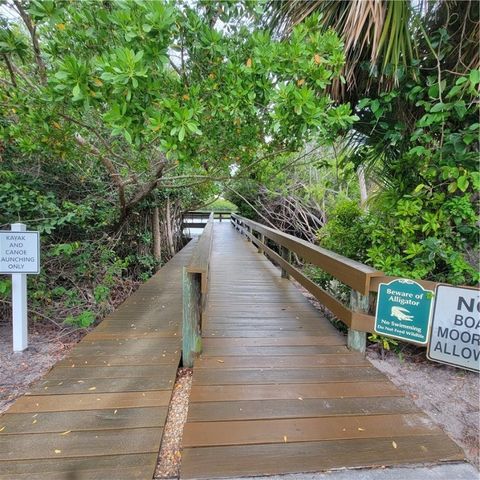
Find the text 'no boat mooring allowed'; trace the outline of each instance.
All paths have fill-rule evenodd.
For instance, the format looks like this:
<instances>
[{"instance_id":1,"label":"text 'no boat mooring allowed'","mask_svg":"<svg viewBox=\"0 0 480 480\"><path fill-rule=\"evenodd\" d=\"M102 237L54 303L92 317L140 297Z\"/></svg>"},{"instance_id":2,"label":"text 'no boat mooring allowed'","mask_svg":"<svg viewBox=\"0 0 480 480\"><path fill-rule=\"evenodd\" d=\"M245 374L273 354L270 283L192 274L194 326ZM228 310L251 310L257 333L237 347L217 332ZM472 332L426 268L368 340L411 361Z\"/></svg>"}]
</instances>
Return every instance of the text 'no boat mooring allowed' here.
<instances>
[{"instance_id":1,"label":"text 'no boat mooring allowed'","mask_svg":"<svg viewBox=\"0 0 480 480\"><path fill-rule=\"evenodd\" d=\"M28 345L27 293L27 274L36 274L40 273L40 247L39 232L35 231L26 231L26 225L21 223L16 223L11 225L11 231L0 231L0 274L10 274L12 277L12 303L13 337L13 348L14 352L20 352L26 349Z\"/></svg>"},{"instance_id":2,"label":"text 'no boat mooring allowed'","mask_svg":"<svg viewBox=\"0 0 480 480\"><path fill-rule=\"evenodd\" d=\"M427 355L430 360L479 372L480 362L480 291L476 289L455 287L446 285L439 285L436 291L435 302L432 320L431 338L429 343Z\"/></svg>"}]
</instances>

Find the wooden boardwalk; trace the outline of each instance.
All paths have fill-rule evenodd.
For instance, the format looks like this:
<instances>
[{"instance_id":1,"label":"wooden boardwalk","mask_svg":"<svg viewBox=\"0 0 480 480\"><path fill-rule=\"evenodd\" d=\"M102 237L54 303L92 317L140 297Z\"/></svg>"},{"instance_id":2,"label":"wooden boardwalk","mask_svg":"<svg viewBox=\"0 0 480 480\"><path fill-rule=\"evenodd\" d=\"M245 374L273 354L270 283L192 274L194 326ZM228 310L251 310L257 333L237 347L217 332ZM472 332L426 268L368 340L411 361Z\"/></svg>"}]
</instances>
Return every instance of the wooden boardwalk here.
<instances>
[{"instance_id":1,"label":"wooden boardwalk","mask_svg":"<svg viewBox=\"0 0 480 480\"><path fill-rule=\"evenodd\" d=\"M184 433L184 450L181 474L182 479L200 478L209 479L224 477L320 471L335 468L434 462L464 459L461 450L382 374L360 355L347 350L344 339L310 304L290 281L281 278L278 270L228 224L216 224L210 269L209 295L203 329L204 353L195 363L188 418Z\"/></svg>"},{"instance_id":2,"label":"wooden boardwalk","mask_svg":"<svg viewBox=\"0 0 480 480\"><path fill-rule=\"evenodd\" d=\"M192 241L153 277L77 345L68 357L59 363L25 396L18 399L0 419L0 479L56 480L60 479L79 480L112 480L151 479L154 473L169 403L181 354L182 301L181 278L182 268L189 260L193 246Z\"/></svg>"}]
</instances>

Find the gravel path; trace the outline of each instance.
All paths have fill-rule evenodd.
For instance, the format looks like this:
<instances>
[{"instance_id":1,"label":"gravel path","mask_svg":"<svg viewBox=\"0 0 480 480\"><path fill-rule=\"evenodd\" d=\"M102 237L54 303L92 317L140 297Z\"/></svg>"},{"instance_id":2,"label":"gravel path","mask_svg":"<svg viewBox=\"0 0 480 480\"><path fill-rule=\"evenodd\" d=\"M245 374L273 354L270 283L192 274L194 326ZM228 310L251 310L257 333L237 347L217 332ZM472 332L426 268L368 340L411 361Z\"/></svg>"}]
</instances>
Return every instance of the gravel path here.
<instances>
[{"instance_id":1,"label":"gravel path","mask_svg":"<svg viewBox=\"0 0 480 480\"><path fill-rule=\"evenodd\" d=\"M179 478L181 461L182 447L183 428L187 418L189 397L192 381L193 370L182 368L178 372L169 408L156 470L154 479Z\"/></svg>"}]
</instances>

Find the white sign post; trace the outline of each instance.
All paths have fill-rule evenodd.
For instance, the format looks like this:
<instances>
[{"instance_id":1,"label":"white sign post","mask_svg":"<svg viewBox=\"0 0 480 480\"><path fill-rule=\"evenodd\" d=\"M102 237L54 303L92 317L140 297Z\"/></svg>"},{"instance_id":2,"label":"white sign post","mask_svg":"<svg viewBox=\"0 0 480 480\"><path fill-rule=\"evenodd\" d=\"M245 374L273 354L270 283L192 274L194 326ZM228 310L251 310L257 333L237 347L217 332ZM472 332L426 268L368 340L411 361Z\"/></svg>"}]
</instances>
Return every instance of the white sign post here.
<instances>
[{"instance_id":1,"label":"white sign post","mask_svg":"<svg viewBox=\"0 0 480 480\"><path fill-rule=\"evenodd\" d=\"M27 273L38 274L40 270L39 237L39 232L27 232L25 224L19 223L11 224L11 231L0 231L0 274L12 274L12 303L13 325L13 352L20 352L26 349L28 345L27 300Z\"/></svg>"}]
</instances>

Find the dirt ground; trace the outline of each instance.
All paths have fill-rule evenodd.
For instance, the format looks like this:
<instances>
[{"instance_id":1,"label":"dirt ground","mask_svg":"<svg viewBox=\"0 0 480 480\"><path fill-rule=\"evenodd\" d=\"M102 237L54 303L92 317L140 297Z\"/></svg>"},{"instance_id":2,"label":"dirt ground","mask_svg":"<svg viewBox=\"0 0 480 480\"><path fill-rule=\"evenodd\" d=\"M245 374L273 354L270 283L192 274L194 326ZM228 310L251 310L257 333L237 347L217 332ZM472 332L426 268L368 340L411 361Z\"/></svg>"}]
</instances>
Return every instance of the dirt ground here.
<instances>
[{"instance_id":1,"label":"dirt ground","mask_svg":"<svg viewBox=\"0 0 480 480\"><path fill-rule=\"evenodd\" d=\"M12 353L12 330L11 325L0 321L0 413L5 412L16 398L28 391L29 386L48 372L53 365L64 357L68 352L82 337L87 332L84 330L74 330L70 327L63 329L44 323L35 323L29 330L29 348L22 353Z\"/></svg>"},{"instance_id":2,"label":"dirt ground","mask_svg":"<svg viewBox=\"0 0 480 480\"><path fill-rule=\"evenodd\" d=\"M469 461L479 468L480 464L479 437L479 426L480 382L479 375L475 373L440 364L436 364L427 360L423 352L406 354L402 360L397 354L390 352L382 358L378 351L372 348L368 350L367 356L374 366L387 375L395 385L410 396L417 406L426 413L463 449Z\"/></svg>"}]
</instances>

